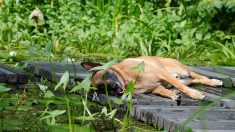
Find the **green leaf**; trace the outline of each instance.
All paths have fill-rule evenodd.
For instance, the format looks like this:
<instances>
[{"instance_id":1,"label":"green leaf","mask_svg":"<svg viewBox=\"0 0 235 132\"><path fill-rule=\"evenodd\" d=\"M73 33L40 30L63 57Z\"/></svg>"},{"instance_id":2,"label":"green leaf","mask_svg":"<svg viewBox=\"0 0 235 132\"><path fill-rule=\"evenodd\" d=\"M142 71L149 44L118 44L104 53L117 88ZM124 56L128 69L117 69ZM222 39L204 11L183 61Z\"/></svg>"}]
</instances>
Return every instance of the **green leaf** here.
<instances>
[{"instance_id":1,"label":"green leaf","mask_svg":"<svg viewBox=\"0 0 235 132\"><path fill-rule=\"evenodd\" d=\"M69 73L70 72L66 71L61 78L58 84L56 85L55 90L56 91L62 84L63 86L64 92L66 88L69 80Z\"/></svg>"},{"instance_id":2,"label":"green leaf","mask_svg":"<svg viewBox=\"0 0 235 132\"><path fill-rule=\"evenodd\" d=\"M75 119L87 121L95 120L97 118L93 117L98 114L96 113L93 114L89 116L82 116L75 118Z\"/></svg>"},{"instance_id":3,"label":"green leaf","mask_svg":"<svg viewBox=\"0 0 235 132\"><path fill-rule=\"evenodd\" d=\"M121 98L123 100L125 100L127 97L127 101L130 101L132 99L132 95L134 91L134 82L132 81L130 81L127 88L124 92L124 93Z\"/></svg>"},{"instance_id":4,"label":"green leaf","mask_svg":"<svg viewBox=\"0 0 235 132\"><path fill-rule=\"evenodd\" d=\"M109 114L108 112L107 117L108 115L111 120L115 115L117 111L117 109L112 110Z\"/></svg>"},{"instance_id":5,"label":"green leaf","mask_svg":"<svg viewBox=\"0 0 235 132\"><path fill-rule=\"evenodd\" d=\"M47 90L44 96L44 98L50 98L54 97L54 95L52 91L48 90Z\"/></svg>"},{"instance_id":6,"label":"green leaf","mask_svg":"<svg viewBox=\"0 0 235 132\"><path fill-rule=\"evenodd\" d=\"M133 67L130 68L133 69L144 71L145 65L144 61L141 62L137 65Z\"/></svg>"},{"instance_id":7,"label":"green leaf","mask_svg":"<svg viewBox=\"0 0 235 132\"><path fill-rule=\"evenodd\" d=\"M42 119L40 120L54 117L56 117L65 113L67 111L65 110L56 110L52 111L45 111L46 114L49 114L45 116L39 119Z\"/></svg>"},{"instance_id":8,"label":"green leaf","mask_svg":"<svg viewBox=\"0 0 235 132\"><path fill-rule=\"evenodd\" d=\"M121 98L121 100L125 100L127 97L129 93L125 92L124 93Z\"/></svg>"},{"instance_id":9,"label":"green leaf","mask_svg":"<svg viewBox=\"0 0 235 132\"><path fill-rule=\"evenodd\" d=\"M182 44L182 40L180 39L176 39L174 42L177 44Z\"/></svg>"},{"instance_id":10,"label":"green leaf","mask_svg":"<svg viewBox=\"0 0 235 132\"><path fill-rule=\"evenodd\" d=\"M91 81L89 76L87 77L80 83L78 83L78 85L73 88L70 92L74 92L80 89L84 89L84 90L86 93L90 90L91 86L90 88L91 84Z\"/></svg>"},{"instance_id":11,"label":"green leaf","mask_svg":"<svg viewBox=\"0 0 235 132\"><path fill-rule=\"evenodd\" d=\"M198 40L202 40L202 34L200 33L196 33L196 37Z\"/></svg>"},{"instance_id":12,"label":"green leaf","mask_svg":"<svg viewBox=\"0 0 235 132\"><path fill-rule=\"evenodd\" d=\"M112 110L110 113L107 112L107 108L105 107L104 106L101 112L101 114L105 114L104 115L109 117L111 120L113 118L117 111L117 109Z\"/></svg>"},{"instance_id":13,"label":"green leaf","mask_svg":"<svg viewBox=\"0 0 235 132\"><path fill-rule=\"evenodd\" d=\"M127 93L133 93L134 91L134 82L132 81L130 81L126 90L124 91Z\"/></svg>"},{"instance_id":14,"label":"green leaf","mask_svg":"<svg viewBox=\"0 0 235 132\"><path fill-rule=\"evenodd\" d=\"M122 99L118 98L117 97L114 101L114 103L119 105L123 104L123 103Z\"/></svg>"},{"instance_id":15,"label":"green leaf","mask_svg":"<svg viewBox=\"0 0 235 132\"><path fill-rule=\"evenodd\" d=\"M107 115L107 108L105 107L104 106L101 112L101 114L103 114Z\"/></svg>"},{"instance_id":16,"label":"green leaf","mask_svg":"<svg viewBox=\"0 0 235 132\"><path fill-rule=\"evenodd\" d=\"M70 94L71 93L83 88L85 86L83 84L79 83L77 84L79 85L77 85L70 90Z\"/></svg>"},{"instance_id":17,"label":"green leaf","mask_svg":"<svg viewBox=\"0 0 235 132\"><path fill-rule=\"evenodd\" d=\"M6 92L10 90L12 88L8 88L5 86L0 84L0 94L2 92Z\"/></svg>"}]
</instances>

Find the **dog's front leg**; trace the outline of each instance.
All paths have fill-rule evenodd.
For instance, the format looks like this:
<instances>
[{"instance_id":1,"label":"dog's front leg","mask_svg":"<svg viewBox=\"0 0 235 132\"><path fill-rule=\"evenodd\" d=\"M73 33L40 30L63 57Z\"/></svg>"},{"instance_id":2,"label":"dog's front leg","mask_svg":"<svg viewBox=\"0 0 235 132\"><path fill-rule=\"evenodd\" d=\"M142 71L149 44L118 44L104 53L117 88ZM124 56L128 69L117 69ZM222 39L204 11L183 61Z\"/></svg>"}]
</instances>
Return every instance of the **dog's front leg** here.
<instances>
[{"instance_id":1,"label":"dog's front leg","mask_svg":"<svg viewBox=\"0 0 235 132\"><path fill-rule=\"evenodd\" d=\"M157 94L165 97L171 98L172 100L179 101L181 98L181 96L179 92L177 91L175 91L167 89L164 87L160 85L161 86L156 87L152 92L153 94Z\"/></svg>"},{"instance_id":2,"label":"dog's front leg","mask_svg":"<svg viewBox=\"0 0 235 132\"><path fill-rule=\"evenodd\" d=\"M180 91L184 93L194 99L204 99L205 97L205 95L201 92L197 91L199 90L191 89L191 88L187 86L182 83L177 79L170 74L164 71L158 71L158 72L157 76L161 79L169 83L179 90Z\"/></svg>"}]
</instances>

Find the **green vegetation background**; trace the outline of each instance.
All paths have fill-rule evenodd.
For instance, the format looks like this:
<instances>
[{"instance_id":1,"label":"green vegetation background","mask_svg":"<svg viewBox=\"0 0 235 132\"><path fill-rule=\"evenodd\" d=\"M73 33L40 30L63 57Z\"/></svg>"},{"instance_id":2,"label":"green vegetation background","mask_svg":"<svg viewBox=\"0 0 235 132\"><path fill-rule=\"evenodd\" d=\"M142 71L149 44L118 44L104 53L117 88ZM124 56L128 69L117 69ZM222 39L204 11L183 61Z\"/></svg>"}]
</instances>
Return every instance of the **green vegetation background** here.
<instances>
[{"instance_id":1,"label":"green vegetation background","mask_svg":"<svg viewBox=\"0 0 235 132\"><path fill-rule=\"evenodd\" d=\"M69 57L79 59L89 56L91 58L103 58L107 60L119 57L121 58L144 55L155 55L175 58L180 60L187 64L202 65L235 65L235 2L232 0L196 0L192 1L184 0L168 0L164 1L146 0L132 0L128 1L124 0L34 0L0 0L0 48L1 52L0 57L1 61L10 61L9 51L16 51L17 56L12 59L16 61L25 60L49 60L47 59L60 60ZM40 9L45 19L45 24L41 26L33 27L29 17L31 13L35 8Z\"/></svg>"}]
</instances>

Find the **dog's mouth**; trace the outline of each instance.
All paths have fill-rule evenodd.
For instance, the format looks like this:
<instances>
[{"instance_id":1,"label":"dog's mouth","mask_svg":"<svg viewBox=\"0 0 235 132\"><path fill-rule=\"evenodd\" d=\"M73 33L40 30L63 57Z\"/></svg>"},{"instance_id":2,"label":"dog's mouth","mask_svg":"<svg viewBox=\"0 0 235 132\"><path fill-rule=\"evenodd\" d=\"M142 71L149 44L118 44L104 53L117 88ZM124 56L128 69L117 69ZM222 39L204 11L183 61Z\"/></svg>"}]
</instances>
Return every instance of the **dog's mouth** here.
<instances>
[{"instance_id":1,"label":"dog's mouth","mask_svg":"<svg viewBox=\"0 0 235 132\"><path fill-rule=\"evenodd\" d=\"M107 85L103 84L103 83L99 84L98 84L97 88L100 90L98 91L105 92L105 86L106 86L109 94L113 96L119 95L124 93L124 87L123 89L121 83L118 79L117 76L113 73L111 73L107 71L104 75L103 78L104 81L105 79L104 83L106 83L107 83Z\"/></svg>"},{"instance_id":2,"label":"dog's mouth","mask_svg":"<svg viewBox=\"0 0 235 132\"><path fill-rule=\"evenodd\" d=\"M100 93L105 93L106 90L105 89L106 86L109 94L109 95L116 96L116 95L120 95L124 93L124 89L120 86L119 85L119 84L115 82L116 83L110 84L106 84L108 85L102 84L98 85L97 87Z\"/></svg>"},{"instance_id":3,"label":"dog's mouth","mask_svg":"<svg viewBox=\"0 0 235 132\"><path fill-rule=\"evenodd\" d=\"M117 89L117 93L122 94L124 93L124 89L120 87L120 88Z\"/></svg>"}]
</instances>

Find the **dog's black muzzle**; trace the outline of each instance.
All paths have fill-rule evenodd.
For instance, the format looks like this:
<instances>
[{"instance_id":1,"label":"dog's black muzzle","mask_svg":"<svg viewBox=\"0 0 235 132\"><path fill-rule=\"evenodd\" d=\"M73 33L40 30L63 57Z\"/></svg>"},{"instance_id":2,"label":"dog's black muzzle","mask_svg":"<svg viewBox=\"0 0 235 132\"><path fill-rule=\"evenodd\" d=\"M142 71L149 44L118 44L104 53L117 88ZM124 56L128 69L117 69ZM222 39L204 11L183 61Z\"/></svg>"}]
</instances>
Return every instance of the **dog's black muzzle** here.
<instances>
[{"instance_id":1,"label":"dog's black muzzle","mask_svg":"<svg viewBox=\"0 0 235 132\"><path fill-rule=\"evenodd\" d=\"M118 79L116 75L113 73L111 73L107 71L106 72L103 77L104 83L96 85L98 86L96 87L100 90L99 91L105 92L105 88L106 86L109 94L114 96L118 94L122 94L123 93L123 89L121 83Z\"/></svg>"}]
</instances>

